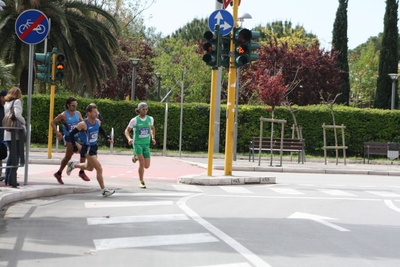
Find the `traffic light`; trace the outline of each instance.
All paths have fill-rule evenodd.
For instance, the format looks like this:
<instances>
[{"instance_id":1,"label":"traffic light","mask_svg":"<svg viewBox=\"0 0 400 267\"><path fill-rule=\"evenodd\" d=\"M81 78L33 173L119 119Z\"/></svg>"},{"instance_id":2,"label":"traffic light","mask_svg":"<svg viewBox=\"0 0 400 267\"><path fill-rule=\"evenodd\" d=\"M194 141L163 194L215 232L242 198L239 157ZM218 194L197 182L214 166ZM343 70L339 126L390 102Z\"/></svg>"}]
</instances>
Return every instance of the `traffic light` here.
<instances>
[{"instance_id":1,"label":"traffic light","mask_svg":"<svg viewBox=\"0 0 400 267\"><path fill-rule=\"evenodd\" d=\"M221 65L226 68L229 68L230 60L230 40L229 36L225 36L222 38L222 42L221 59Z\"/></svg>"},{"instance_id":2,"label":"traffic light","mask_svg":"<svg viewBox=\"0 0 400 267\"><path fill-rule=\"evenodd\" d=\"M234 32L233 36L235 45L235 58L234 62L236 67L240 67L258 59L259 55L256 53L252 53L252 51L257 49L261 46L256 42L252 42L252 38L259 38L261 34L257 31L253 31L246 29L238 28L234 28Z\"/></svg>"},{"instance_id":3,"label":"traffic light","mask_svg":"<svg viewBox=\"0 0 400 267\"><path fill-rule=\"evenodd\" d=\"M58 53L56 57L55 68L55 79L58 80L63 80L64 76L65 68L65 55L63 54Z\"/></svg>"},{"instance_id":4,"label":"traffic light","mask_svg":"<svg viewBox=\"0 0 400 267\"><path fill-rule=\"evenodd\" d=\"M250 61L255 61L259 59L259 54L257 53L251 53L255 50L256 50L260 48L260 44L254 39L259 39L260 37L260 32L258 31L251 31L250 49L249 55L250 57Z\"/></svg>"},{"instance_id":5,"label":"traffic light","mask_svg":"<svg viewBox=\"0 0 400 267\"><path fill-rule=\"evenodd\" d=\"M218 32L217 34L214 32L208 31L204 33L204 37L207 41L203 46L203 47L206 52L202 59L208 65L213 67L217 67L218 49Z\"/></svg>"},{"instance_id":6,"label":"traffic light","mask_svg":"<svg viewBox=\"0 0 400 267\"><path fill-rule=\"evenodd\" d=\"M40 65L36 65L36 78L44 82L49 83L51 82L51 54L52 53L49 52L45 53L35 53L34 60L41 63Z\"/></svg>"}]
</instances>

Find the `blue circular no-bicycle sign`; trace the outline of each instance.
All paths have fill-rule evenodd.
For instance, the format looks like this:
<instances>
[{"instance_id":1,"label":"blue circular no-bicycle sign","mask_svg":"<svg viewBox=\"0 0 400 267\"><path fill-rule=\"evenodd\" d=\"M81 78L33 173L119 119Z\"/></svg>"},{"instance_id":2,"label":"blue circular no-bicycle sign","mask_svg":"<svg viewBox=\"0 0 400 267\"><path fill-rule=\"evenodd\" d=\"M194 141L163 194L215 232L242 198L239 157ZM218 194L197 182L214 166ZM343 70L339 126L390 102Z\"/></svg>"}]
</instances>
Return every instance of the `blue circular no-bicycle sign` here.
<instances>
[{"instance_id":1,"label":"blue circular no-bicycle sign","mask_svg":"<svg viewBox=\"0 0 400 267\"><path fill-rule=\"evenodd\" d=\"M15 25L15 31L19 39L23 42L27 44L37 44L41 42L46 38L49 31L49 22L46 16L41 11L33 9L29 9L20 14L17 19Z\"/></svg>"}]
</instances>

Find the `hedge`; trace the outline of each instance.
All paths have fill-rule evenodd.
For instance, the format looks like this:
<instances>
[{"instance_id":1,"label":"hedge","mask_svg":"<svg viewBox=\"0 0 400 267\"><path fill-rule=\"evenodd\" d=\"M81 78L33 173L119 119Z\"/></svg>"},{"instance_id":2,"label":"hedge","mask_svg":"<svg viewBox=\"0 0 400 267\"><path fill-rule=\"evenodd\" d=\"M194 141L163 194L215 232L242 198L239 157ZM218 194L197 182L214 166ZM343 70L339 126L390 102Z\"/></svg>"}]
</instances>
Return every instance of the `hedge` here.
<instances>
[{"instance_id":1,"label":"hedge","mask_svg":"<svg viewBox=\"0 0 400 267\"><path fill-rule=\"evenodd\" d=\"M400 120L400 111L396 110L362 109L338 105L334 105L334 112L336 125L345 125L345 140L348 147L347 155L352 156L362 153L364 141L400 142L399 128ZM116 101L105 99L93 99L78 97L78 110L85 116L84 108L90 103L95 102L105 121L103 126L106 132L110 132L114 127L115 139L114 146L129 148L124 135L124 131L131 118L137 115L134 110L139 102L123 101ZM183 108L182 151L208 151L209 105L205 104L186 103ZM309 106L293 106L298 124L302 126L302 133L306 143L306 154L322 155L323 139L322 124L333 125L331 112L326 105L313 105ZM237 146L238 152L247 153L251 137L260 135L260 117L271 118L271 113L266 110L267 106L255 106L243 105L238 108L238 135ZM49 121L49 96L34 94L32 98L31 121L32 128L31 143L47 144L47 137ZM168 150L179 150L180 122L180 116L181 110L180 103L168 103L167 146ZM156 148L163 149L164 123L166 104L157 102L148 102L149 108L148 114L154 117L157 143ZM275 118L288 120L285 129L285 137L292 137L291 127L293 123L292 116L287 108L278 106L275 110ZM225 151L226 114L226 105L221 105L220 132L220 153ZM64 106L66 97L56 96L55 100L54 117L65 110ZM327 131L327 145L334 145L333 129ZM263 136L270 137L270 124L264 123ZM281 132L279 124L275 124L274 136L279 137ZM339 145L341 145L341 131L337 130ZM24 112L26 117L27 108L25 96ZM101 137L101 144L105 144ZM334 154L331 149L330 154Z\"/></svg>"}]
</instances>

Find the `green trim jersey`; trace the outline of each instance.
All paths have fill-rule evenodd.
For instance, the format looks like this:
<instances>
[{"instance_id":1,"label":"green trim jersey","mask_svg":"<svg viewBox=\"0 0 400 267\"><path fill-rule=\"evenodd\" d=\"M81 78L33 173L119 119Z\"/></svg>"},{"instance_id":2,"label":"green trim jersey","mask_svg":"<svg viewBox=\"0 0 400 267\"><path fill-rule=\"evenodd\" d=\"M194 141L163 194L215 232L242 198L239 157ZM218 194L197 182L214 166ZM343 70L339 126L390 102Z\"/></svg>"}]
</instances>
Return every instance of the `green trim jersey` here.
<instances>
[{"instance_id":1,"label":"green trim jersey","mask_svg":"<svg viewBox=\"0 0 400 267\"><path fill-rule=\"evenodd\" d=\"M151 140L151 127L154 123L154 121L153 117L146 115L146 118L143 119L138 116L137 116L132 119L131 120L128 125L129 128L133 129L134 133L133 134L134 144L149 145Z\"/></svg>"}]
</instances>

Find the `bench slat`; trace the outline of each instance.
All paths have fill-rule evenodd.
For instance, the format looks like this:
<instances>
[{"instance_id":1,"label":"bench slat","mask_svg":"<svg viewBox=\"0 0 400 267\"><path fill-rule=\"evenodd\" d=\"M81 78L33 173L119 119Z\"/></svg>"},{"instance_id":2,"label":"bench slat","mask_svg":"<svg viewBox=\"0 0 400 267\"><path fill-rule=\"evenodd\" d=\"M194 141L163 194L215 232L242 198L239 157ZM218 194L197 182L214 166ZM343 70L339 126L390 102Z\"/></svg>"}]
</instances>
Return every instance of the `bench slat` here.
<instances>
[{"instance_id":1,"label":"bench slat","mask_svg":"<svg viewBox=\"0 0 400 267\"><path fill-rule=\"evenodd\" d=\"M303 152L304 150L304 139L280 138L273 138L272 141L272 151L280 151L281 149L281 141L282 143L282 151L285 152ZM253 162L254 160L254 151L259 151L260 149L260 138L258 137L253 137L249 147L249 162L252 154L253 158ZM261 138L261 151L271 151L271 139L268 137L265 137ZM299 156L300 158L300 153Z\"/></svg>"}]
</instances>

